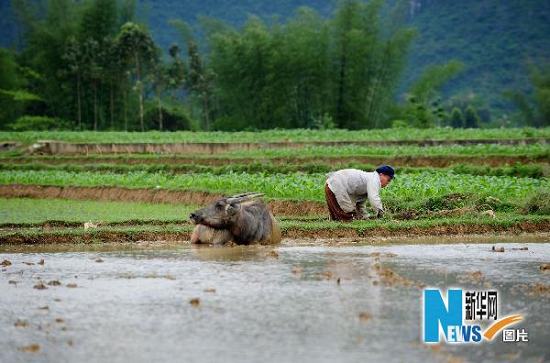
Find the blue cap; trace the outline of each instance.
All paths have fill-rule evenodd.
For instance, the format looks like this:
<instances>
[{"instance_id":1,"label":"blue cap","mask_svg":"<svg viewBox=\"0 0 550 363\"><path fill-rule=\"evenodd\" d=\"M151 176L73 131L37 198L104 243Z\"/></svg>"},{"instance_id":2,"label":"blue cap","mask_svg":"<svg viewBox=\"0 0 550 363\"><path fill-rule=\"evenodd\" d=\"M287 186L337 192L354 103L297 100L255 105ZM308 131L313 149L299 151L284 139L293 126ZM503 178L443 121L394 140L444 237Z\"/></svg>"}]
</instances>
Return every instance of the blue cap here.
<instances>
[{"instance_id":1,"label":"blue cap","mask_svg":"<svg viewBox=\"0 0 550 363\"><path fill-rule=\"evenodd\" d=\"M380 174L384 174L388 176L393 179L394 177L395 172L393 168L391 166L387 165L381 165L375 170Z\"/></svg>"}]
</instances>

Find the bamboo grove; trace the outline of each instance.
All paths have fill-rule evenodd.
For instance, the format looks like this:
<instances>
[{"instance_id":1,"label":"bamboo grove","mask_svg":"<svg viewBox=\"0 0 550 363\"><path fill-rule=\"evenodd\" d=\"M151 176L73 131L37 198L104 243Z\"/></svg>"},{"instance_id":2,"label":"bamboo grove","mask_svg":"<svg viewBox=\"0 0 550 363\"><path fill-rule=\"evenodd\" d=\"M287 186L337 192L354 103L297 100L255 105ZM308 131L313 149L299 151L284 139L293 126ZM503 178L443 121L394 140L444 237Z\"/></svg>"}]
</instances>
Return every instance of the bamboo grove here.
<instances>
[{"instance_id":1,"label":"bamboo grove","mask_svg":"<svg viewBox=\"0 0 550 363\"><path fill-rule=\"evenodd\" d=\"M394 29L382 35L379 16L383 1L373 1L368 4L358 1L344 1L332 18L324 20L311 9L299 9L289 22L268 24L253 16L240 30L212 19L204 20L200 38L182 29L182 45L175 44L166 50L159 49L145 26L136 20L134 3L130 1L100 0L80 2L65 0L50 0L39 6L23 1L13 1L23 31L24 47L19 53L2 50L2 62L11 65L13 72L3 74L2 97L4 128L19 118L19 127L74 129L78 130L219 129L311 128L318 127L370 128L383 126L413 32L409 29ZM176 20L173 25L184 29L186 25Z\"/></svg>"}]
</instances>

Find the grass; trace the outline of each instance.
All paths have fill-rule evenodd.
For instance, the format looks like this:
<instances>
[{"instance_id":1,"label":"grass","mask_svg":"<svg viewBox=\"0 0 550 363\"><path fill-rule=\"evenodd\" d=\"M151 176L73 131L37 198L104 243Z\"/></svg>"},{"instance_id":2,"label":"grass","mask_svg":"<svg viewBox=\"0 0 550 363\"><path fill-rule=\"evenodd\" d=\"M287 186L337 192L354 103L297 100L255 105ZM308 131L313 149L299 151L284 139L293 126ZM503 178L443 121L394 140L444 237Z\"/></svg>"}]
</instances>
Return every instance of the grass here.
<instances>
[{"instance_id":1,"label":"grass","mask_svg":"<svg viewBox=\"0 0 550 363\"><path fill-rule=\"evenodd\" d=\"M369 141L392 140L416 140L429 139L438 140L461 139L519 139L529 137L550 137L550 128L543 128L537 129L529 128L468 129L433 128L431 129L385 129L350 131L346 130L274 130L255 132L193 132L189 131L169 132L150 131L146 132L95 132L91 131L77 132L66 131L38 132L0 132L0 141L17 141L28 145L40 140L53 140L84 143L125 143L144 142L155 143L178 142L267 142L290 141L298 142L309 141Z\"/></svg>"},{"instance_id":2,"label":"grass","mask_svg":"<svg viewBox=\"0 0 550 363\"><path fill-rule=\"evenodd\" d=\"M185 221L187 217L196 207L190 206L163 204L153 204L133 202L115 202L81 201L57 199L50 200L21 198L13 199L0 198L0 224L37 224L52 220L70 222L86 222L90 221L97 222L148 221Z\"/></svg>"}]
</instances>

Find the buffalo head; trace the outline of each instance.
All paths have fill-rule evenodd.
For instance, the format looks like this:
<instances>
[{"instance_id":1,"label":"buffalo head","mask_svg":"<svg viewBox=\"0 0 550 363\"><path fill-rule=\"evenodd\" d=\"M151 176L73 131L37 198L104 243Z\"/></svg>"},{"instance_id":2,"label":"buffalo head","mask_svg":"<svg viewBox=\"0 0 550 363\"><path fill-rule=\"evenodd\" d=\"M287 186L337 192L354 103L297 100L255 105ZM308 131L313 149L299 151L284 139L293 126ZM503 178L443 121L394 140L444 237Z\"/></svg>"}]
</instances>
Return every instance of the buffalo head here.
<instances>
[{"instance_id":1,"label":"buffalo head","mask_svg":"<svg viewBox=\"0 0 550 363\"><path fill-rule=\"evenodd\" d=\"M217 229L226 229L232 227L235 223L238 217L239 212L242 207L242 203L250 201L263 195L259 193L246 193L220 199L209 205L190 214L190 219L196 224L203 225Z\"/></svg>"}]
</instances>

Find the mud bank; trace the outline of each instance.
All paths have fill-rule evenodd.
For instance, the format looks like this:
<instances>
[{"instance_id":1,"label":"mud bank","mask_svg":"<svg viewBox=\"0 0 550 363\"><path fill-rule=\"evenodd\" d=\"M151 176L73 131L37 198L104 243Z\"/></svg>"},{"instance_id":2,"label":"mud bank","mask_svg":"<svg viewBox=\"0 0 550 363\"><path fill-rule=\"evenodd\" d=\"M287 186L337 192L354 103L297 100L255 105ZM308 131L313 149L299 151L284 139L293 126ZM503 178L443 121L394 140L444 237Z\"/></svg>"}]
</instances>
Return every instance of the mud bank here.
<instances>
[{"instance_id":1,"label":"mud bank","mask_svg":"<svg viewBox=\"0 0 550 363\"><path fill-rule=\"evenodd\" d=\"M177 191L146 189L131 189L115 187L64 187L48 186L26 185L0 185L0 196L9 198L18 197L49 199L65 199L82 200L115 201L180 204L197 205L204 205L222 197L221 194L192 191ZM274 200L269 202L270 207L275 215L297 215L326 214L326 208L323 203L311 201L296 201Z\"/></svg>"},{"instance_id":2,"label":"mud bank","mask_svg":"<svg viewBox=\"0 0 550 363\"><path fill-rule=\"evenodd\" d=\"M335 147L348 145L369 146L385 146L408 145L426 146L449 145L499 144L504 145L520 145L540 143L548 144L549 138L525 138L523 139L485 139L471 140L467 139L451 140L410 140L388 141L343 141L327 142L323 141L301 142L233 143L165 143L161 144L151 143L69 143L49 140L39 141L31 147L30 152L56 155L63 154L106 154L149 153L180 154L191 153L214 154L238 150L252 150L286 148L301 148L309 146L331 146Z\"/></svg>"},{"instance_id":3,"label":"mud bank","mask_svg":"<svg viewBox=\"0 0 550 363\"><path fill-rule=\"evenodd\" d=\"M438 225L426 227L375 227L358 229L350 227L326 228L319 228L315 229L295 227L285 228L281 231L283 238L295 240L304 239L335 239L368 238L375 243L384 241L389 238L400 237L404 238L415 237L446 237L487 234L489 238L493 234L519 235L527 233L532 234L538 234L548 241L548 234L550 230L550 220L533 222L529 221L518 222L505 226L489 224L470 224ZM0 245L66 244L95 243L131 243L143 241L157 241L170 242L181 241L186 243L190 239L191 225L176 231L163 231L125 230L120 231L106 230L98 230L84 231L80 229L63 229L31 233L19 232L13 232L0 236Z\"/></svg>"}]
</instances>

